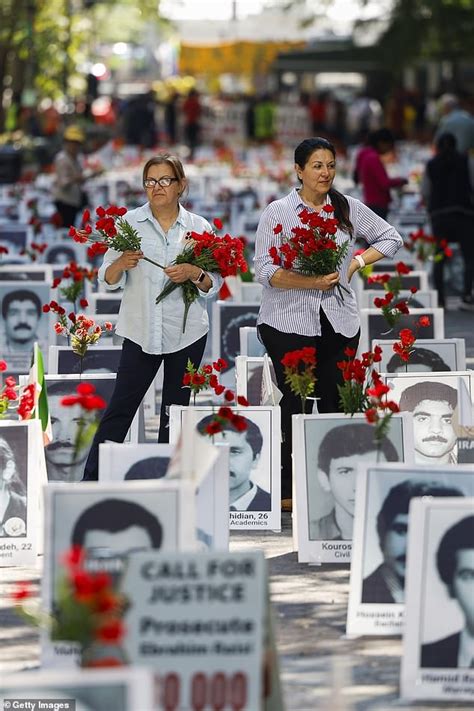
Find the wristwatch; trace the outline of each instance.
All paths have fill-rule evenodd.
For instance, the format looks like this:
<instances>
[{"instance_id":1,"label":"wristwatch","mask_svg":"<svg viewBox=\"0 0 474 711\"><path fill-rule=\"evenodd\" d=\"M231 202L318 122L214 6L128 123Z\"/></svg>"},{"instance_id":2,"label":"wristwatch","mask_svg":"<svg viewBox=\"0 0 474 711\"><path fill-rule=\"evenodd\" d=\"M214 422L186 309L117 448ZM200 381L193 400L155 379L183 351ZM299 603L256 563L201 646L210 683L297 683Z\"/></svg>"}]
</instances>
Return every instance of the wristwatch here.
<instances>
[{"instance_id":1,"label":"wristwatch","mask_svg":"<svg viewBox=\"0 0 474 711\"><path fill-rule=\"evenodd\" d=\"M202 269L201 272L197 279L191 281L195 284L200 284L204 281L206 274Z\"/></svg>"}]
</instances>

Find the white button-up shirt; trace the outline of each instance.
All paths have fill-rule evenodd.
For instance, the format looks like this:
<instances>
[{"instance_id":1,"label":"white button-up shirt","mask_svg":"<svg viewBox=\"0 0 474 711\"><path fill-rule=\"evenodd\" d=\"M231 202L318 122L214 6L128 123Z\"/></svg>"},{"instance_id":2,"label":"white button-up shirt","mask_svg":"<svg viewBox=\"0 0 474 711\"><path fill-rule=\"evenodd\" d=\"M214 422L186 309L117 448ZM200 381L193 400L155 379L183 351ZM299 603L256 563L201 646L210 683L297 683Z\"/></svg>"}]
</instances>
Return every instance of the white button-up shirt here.
<instances>
[{"instance_id":1,"label":"white button-up shirt","mask_svg":"<svg viewBox=\"0 0 474 711\"><path fill-rule=\"evenodd\" d=\"M207 333L209 328L206 300L216 296L222 284L222 278L216 273L209 272L213 287L206 293L199 290L199 296L192 304L188 312L185 333L182 332L184 311L184 302L180 286L158 304L154 301L169 281L162 269L142 259L136 267L124 273L120 281L112 285L105 283L105 273L109 265L122 255L119 251L110 249L106 252L98 274L99 281L105 284L108 290L124 288L116 329L117 334L138 344L144 352L151 354L162 354L175 352L189 346ZM183 250L186 243L186 234L191 231L199 233L213 231L208 222L200 216L189 212L180 205L177 219L166 234L152 213L150 205L146 204L127 213L125 218L139 233L141 240L141 248L145 256L168 267Z\"/></svg>"},{"instance_id":2,"label":"white button-up shirt","mask_svg":"<svg viewBox=\"0 0 474 711\"><path fill-rule=\"evenodd\" d=\"M295 188L289 195L268 205L262 214L257 230L254 259L256 279L264 286L258 323L264 323L284 333L295 333L307 336L321 335L319 312L321 307L335 331L349 338L356 334L360 326L359 314L355 295L347 280L347 273L354 249L351 245L339 269L340 283L348 289L350 293L343 292L344 300L339 297L337 288L326 291L315 289L284 289L271 286L270 281L274 273L282 267L273 264L269 251L270 247L281 245L283 236L292 237L292 227L303 226L298 214L304 209L312 211L301 199ZM345 195L349 205L349 214L353 229L353 240L358 237L364 238L368 244L387 257L393 257L404 242L396 230L357 199ZM338 229L334 238L339 246L352 237L348 233ZM278 224L282 224L282 233L275 235L273 230ZM328 195L327 204L331 203Z\"/></svg>"}]
</instances>

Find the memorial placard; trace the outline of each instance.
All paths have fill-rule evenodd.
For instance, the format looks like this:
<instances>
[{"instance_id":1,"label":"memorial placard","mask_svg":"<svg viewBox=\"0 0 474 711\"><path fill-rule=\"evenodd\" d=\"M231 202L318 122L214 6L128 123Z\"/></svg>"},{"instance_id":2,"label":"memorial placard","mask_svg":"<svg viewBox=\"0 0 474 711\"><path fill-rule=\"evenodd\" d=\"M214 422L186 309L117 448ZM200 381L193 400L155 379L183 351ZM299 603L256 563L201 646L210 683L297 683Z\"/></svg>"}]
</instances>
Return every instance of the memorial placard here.
<instances>
[{"instance_id":1,"label":"memorial placard","mask_svg":"<svg viewBox=\"0 0 474 711\"><path fill-rule=\"evenodd\" d=\"M372 351L376 344L382 347L382 360L375 364L378 370L385 373L422 372L434 371L438 372L455 371L462 371L466 369L465 343L464 339L451 338L447 339L417 339L415 344L410 350L411 354L408 362L402 361L398 355L393 351L393 346L396 341L392 338L385 340L373 339L372 344Z\"/></svg>"},{"instance_id":2,"label":"memorial placard","mask_svg":"<svg viewBox=\"0 0 474 711\"><path fill-rule=\"evenodd\" d=\"M364 414L356 414L352 417L340 414L293 415L293 480L296 505L296 523L294 535L299 561L317 564L328 563L349 563L351 559L352 536L355 506L355 494L357 465L361 462L372 464L379 462L413 462L413 442L410 416L396 414L391 418L387 434L378 447L374 437L374 427L366 422Z\"/></svg>"},{"instance_id":3,"label":"memorial placard","mask_svg":"<svg viewBox=\"0 0 474 711\"><path fill-rule=\"evenodd\" d=\"M357 483L347 627L347 635L400 635L403 629L405 602L406 558L411 532L408 527L408 513L411 500L418 497L474 497L474 472L458 466L432 467L392 464L359 466Z\"/></svg>"},{"instance_id":4,"label":"memorial placard","mask_svg":"<svg viewBox=\"0 0 474 711\"><path fill-rule=\"evenodd\" d=\"M410 699L429 699L439 701L473 702L474 694L474 670L472 662L474 629L474 498L432 499L415 499L411 504L409 521L410 533L408 552L408 566L406 601L406 614L401 671L401 696Z\"/></svg>"}]
</instances>

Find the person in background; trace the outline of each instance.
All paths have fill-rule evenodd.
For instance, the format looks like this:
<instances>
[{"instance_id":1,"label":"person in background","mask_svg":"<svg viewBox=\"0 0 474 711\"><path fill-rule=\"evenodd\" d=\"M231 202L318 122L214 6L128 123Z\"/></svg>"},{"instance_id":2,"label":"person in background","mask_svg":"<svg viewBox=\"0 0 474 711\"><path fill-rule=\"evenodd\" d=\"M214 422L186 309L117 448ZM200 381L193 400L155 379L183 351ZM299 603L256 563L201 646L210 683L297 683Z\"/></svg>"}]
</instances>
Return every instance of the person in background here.
<instances>
[{"instance_id":1,"label":"person in background","mask_svg":"<svg viewBox=\"0 0 474 711\"><path fill-rule=\"evenodd\" d=\"M332 187L336 172L336 150L326 138L307 138L296 147L294 168L300 185L283 198L270 203L261 215L257 230L255 248L255 277L263 286L260 310L257 321L259 336L273 363L278 386L284 395L280 403L282 416L282 508L288 511L292 505L291 498L292 466L291 447L292 437L291 416L301 411L300 398L294 395L285 378L284 368L281 361L286 352L306 347L316 347L316 394L319 413L338 412L340 406L337 385L343 383L342 372L337 366L337 362L344 359L344 350L348 347L357 349L360 332L360 319L354 292L350 287L350 281L354 273L366 264L372 264L385 256L393 257L403 244L403 240L394 228L358 200L340 193ZM283 237L291 235L293 228L301 225L299 214L305 210L323 215L326 204L331 204L339 224L333 239L340 245L349 241L348 249L339 271L323 275L307 275L275 265L269 249L281 247ZM369 245L363 254L352 257L354 241L362 236ZM340 282L350 292L341 299L335 287ZM308 413L313 404L308 402Z\"/></svg>"},{"instance_id":2,"label":"person in background","mask_svg":"<svg viewBox=\"0 0 474 711\"><path fill-rule=\"evenodd\" d=\"M63 137L63 148L56 156L54 160L55 178L53 190L53 197L57 212L61 217L63 226L67 227L75 224L76 217L81 208L86 204L83 191L83 185L86 180L79 157L85 141L85 135L81 128L72 124L65 129Z\"/></svg>"},{"instance_id":3,"label":"person in background","mask_svg":"<svg viewBox=\"0 0 474 711\"><path fill-rule=\"evenodd\" d=\"M383 157L394 150L394 139L392 133L384 127L368 134L367 145L362 148L357 155L354 176L355 181L361 184L363 192L363 201L371 210L384 219L386 219L391 199L390 189L405 185L408 181L403 177L389 178L383 162Z\"/></svg>"},{"instance_id":4,"label":"person in background","mask_svg":"<svg viewBox=\"0 0 474 711\"><path fill-rule=\"evenodd\" d=\"M147 198L146 204L127 213L127 221L140 232L142 251L119 252L109 248L97 277L111 290L124 287L116 331L124 340L114 393L94 438L85 469L84 480L97 480L99 444L107 440L123 443L136 411L163 362L164 376L158 440L162 442L169 442L169 408L171 404L188 405L191 390L181 386L188 359L198 368L203 356L209 328L206 299L217 295L223 281L218 273L207 273L192 264L173 264L177 255L183 251L188 233L212 232L212 228L205 219L184 209L179 203L187 184L183 166L178 157L165 153L149 159L144 166L142 179ZM200 296L190 305L186 328L182 333L184 306L181 289L176 289L158 304L154 302L168 280L181 284L189 280L196 285ZM144 255L167 267L163 270L144 260Z\"/></svg>"},{"instance_id":5,"label":"person in background","mask_svg":"<svg viewBox=\"0 0 474 711\"><path fill-rule=\"evenodd\" d=\"M461 108L458 97L451 94L445 94L439 99L440 110L442 115L437 128L434 138L436 143L442 134L449 133L455 137L457 149L461 154L467 154L474 149L474 117L469 113Z\"/></svg>"},{"instance_id":6,"label":"person in background","mask_svg":"<svg viewBox=\"0 0 474 711\"><path fill-rule=\"evenodd\" d=\"M184 129L186 142L190 149L190 157L193 158L196 147L199 145L200 121L202 110L198 92L193 88L189 93L182 106L182 110L184 115Z\"/></svg>"},{"instance_id":7,"label":"person in background","mask_svg":"<svg viewBox=\"0 0 474 711\"><path fill-rule=\"evenodd\" d=\"M433 264L433 276L440 306L445 306L444 273L444 257L441 242L459 242L464 268L461 303L460 308L474 308L473 288L474 280L474 214L473 187L470 176L467 156L458 151L456 137L451 133L441 133L436 142L436 155L427 163L422 182L422 192L430 218L432 232L438 243L438 249L442 258Z\"/></svg>"}]
</instances>

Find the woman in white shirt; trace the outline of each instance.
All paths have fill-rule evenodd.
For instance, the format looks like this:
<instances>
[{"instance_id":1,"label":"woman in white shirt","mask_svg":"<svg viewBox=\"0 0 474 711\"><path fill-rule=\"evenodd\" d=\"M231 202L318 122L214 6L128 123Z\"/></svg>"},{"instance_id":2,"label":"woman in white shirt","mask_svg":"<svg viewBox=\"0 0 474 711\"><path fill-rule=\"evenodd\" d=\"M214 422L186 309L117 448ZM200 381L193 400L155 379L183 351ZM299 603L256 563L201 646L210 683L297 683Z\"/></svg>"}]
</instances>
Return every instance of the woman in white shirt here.
<instances>
[{"instance_id":1,"label":"woman in white shirt","mask_svg":"<svg viewBox=\"0 0 474 711\"><path fill-rule=\"evenodd\" d=\"M164 368L164 376L158 442L169 442L168 409L171 404L189 405L190 389L182 387L182 379L189 358L197 368L203 357L209 326L205 300L216 295L222 283L221 277L216 273L207 273L192 264L172 264L177 255L184 250L186 236L191 232L211 232L212 228L205 219L184 209L179 202L187 183L182 163L178 158L169 154L163 154L150 159L144 166L143 181L148 203L127 213L126 219L138 232L141 238L142 252L127 251L122 253L109 249L105 255L98 277L110 289L124 288L116 331L124 340L114 393L96 434L85 467L84 480L98 480L98 444L106 440L122 442L141 402L162 363ZM156 305L155 299L169 280L180 284L190 279L199 289L199 296L190 307L184 333L182 332L184 307L181 289L177 289ZM161 264L170 265L163 270L144 260L144 256Z\"/></svg>"}]
</instances>

